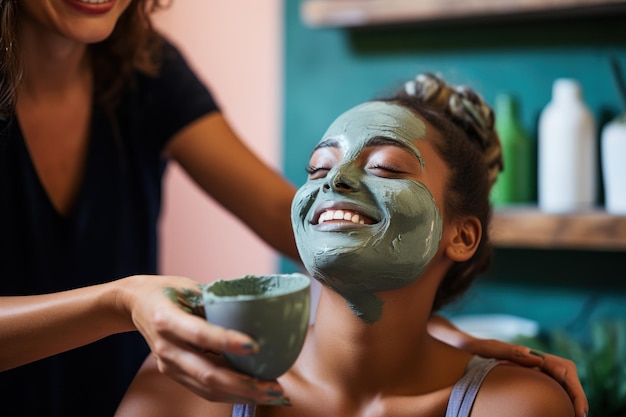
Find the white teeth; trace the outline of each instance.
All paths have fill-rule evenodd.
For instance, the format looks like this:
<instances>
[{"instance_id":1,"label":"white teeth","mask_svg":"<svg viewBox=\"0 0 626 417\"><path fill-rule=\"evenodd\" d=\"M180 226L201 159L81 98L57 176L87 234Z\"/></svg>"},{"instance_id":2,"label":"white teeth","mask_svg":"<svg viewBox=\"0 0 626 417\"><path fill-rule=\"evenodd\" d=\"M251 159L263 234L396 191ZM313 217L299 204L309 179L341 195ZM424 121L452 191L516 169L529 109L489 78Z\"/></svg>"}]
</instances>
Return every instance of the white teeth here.
<instances>
[{"instance_id":1,"label":"white teeth","mask_svg":"<svg viewBox=\"0 0 626 417\"><path fill-rule=\"evenodd\" d=\"M344 210L327 210L320 215L318 222L318 224L333 220L343 220L350 221L356 224L365 224L364 220L360 218L359 214L350 211Z\"/></svg>"},{"instance_id":2,"label":"white teeth","mask_svg":"<svg viewBox=\"0 0 626 417\"><path fill-rule=\"evenodd\" d=\"M104 3L109 1L111 0L78 0L83 3L94 4L99 4Z\"/></svg>"}]
</instances>

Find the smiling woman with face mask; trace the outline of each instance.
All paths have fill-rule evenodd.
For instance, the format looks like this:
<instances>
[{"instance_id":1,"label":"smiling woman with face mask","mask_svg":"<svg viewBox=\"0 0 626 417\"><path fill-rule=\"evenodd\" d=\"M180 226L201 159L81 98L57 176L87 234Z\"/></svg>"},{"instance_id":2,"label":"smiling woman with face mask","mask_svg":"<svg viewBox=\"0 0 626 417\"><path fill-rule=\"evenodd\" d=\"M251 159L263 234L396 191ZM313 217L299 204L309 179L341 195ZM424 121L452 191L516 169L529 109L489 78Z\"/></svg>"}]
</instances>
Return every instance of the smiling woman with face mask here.
<instances>
[{"instance_id":1,"label":"smiling woman with face mask","mask_svg":"<svg viewBox=\"0 0 626 417\"><path fill-rule=\"evenodd\" d=\"M382 304L373 293L404 287L420 275L436 253L442 230L442 218L430 192L422 182L403 179L397 174L410 172L419 173L425 168L422 155L413 142L415 138L425 138L425 124L404 107L381 102L372 102L357 107L337 119L328 130L314 152L309 170L309 180L296 194L292 211L294 230L302 260L314 277L344 296L357 315L367 322L375 322L382 313ZM412 154L414 159L400 165L399 161L405 152ZM398 176L399 181L389 181L394 175ZM344 221L347 213L350 217L349 222ZM359 221L351 221L356 215Z\"/></svg>"},{"instance_id":2,"label":"smiling woman with face mask","mask_svg":"<svg viewBox=\"0 0 626 417\"><path fill-rule=\"evenodd\" d=\"M296 364L278 379L286 394L274 403L291 407L256 405L253 399L234 405L205 402L157 375L152 362L147 362L124 399L116 416L298 416L436 416L475 417L501 415L517 417L542 416L574 416L574 408L564 388L544 373L507 362L478 357L443 343L429 335L428 326L432 313L460 295L488 265L491 255L488 233L490 215L489 191L502 166L500 143L494 130L492 110L470 88L453 88L435 76L424 73L394 97L361 104L339 116L324 135L310 157L308 181L295 193L291 216L298 249L307 271L323 284L315 318Z\"/></svg>"}]
</instances>

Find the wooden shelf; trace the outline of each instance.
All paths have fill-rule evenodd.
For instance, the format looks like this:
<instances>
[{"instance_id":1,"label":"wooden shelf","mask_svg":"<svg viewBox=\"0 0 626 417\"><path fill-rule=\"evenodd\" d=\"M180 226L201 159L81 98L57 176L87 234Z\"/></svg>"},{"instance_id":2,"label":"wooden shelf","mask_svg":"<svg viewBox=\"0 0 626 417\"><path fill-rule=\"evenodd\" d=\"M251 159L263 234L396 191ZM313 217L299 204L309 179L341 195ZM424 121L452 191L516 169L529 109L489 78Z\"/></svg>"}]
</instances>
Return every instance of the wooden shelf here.
<instances>
[{"instance_id":1,"label":"wooden shelf","mask_svg":"<svg viewBox=\"0 0 626 417\"><path fill-rule=\"evenodd\" d=\"M301 18L310 27L352 27L374 25L385 25L402 23L425 22L479 18L494 18L509 16L574 15L584 16L589 14L622 12L626 11L626 0L510 0L506 1L498 0L336 0L305 0L301 6Z\"/></svg>"},{"instance_id":2,"label":"wooden shelf","mask_svg":"<svg viewBox=\"0 0 626 417\"><path fill-rule=\"evenodd\" d=\"M543 213L535 207L516 207L498 208L494 212L490 234L495 247L502 247L593 250L606 251L626 251L626 216L618 216L609 214L602 210L596 210L566 214L551 214Z\"/></svg>"}]
</instances>

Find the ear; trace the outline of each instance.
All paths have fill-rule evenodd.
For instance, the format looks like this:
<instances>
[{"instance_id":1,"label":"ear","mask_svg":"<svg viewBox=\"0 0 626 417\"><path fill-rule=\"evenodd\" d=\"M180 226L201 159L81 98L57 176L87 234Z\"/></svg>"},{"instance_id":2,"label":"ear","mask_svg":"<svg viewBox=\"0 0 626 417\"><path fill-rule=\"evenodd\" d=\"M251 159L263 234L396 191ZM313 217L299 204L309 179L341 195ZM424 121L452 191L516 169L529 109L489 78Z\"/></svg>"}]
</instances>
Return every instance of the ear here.
<instances>
[{"instance_id":1,"label":"ear","mask_svg":"<svg viewBox=\"0 0 626 417\"><path fill-rule=\"evenodd\" d=\"M455 222L451 227L450 235L446 249L446 255L452 260L456 262L462 262L471 258L477 249L481 239L482 233L482 227L480 221L475 217L465 217Z\"/></svg>"}]
</instances>

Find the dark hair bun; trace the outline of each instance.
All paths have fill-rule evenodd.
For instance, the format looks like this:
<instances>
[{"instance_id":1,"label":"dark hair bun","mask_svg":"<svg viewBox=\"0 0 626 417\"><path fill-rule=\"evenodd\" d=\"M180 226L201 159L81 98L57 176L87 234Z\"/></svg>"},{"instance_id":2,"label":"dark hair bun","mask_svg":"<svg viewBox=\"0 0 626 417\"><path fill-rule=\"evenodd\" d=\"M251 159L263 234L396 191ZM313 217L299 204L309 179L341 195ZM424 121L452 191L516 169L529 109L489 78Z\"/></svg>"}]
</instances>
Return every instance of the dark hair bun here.
<instances>
[{"instance_id":1,"label":"dark hair bun","mask_svg":"<svg viewBox=\"0 0 626 417\"><path fill-rule=\"evenodd\" d=\"M405 93L410 96L414 96L424 103L449 115L454 122L467 132L470 137L476 141L483 153L489 172L489 178L492 186L503 167L502 150L499 138L495 129L495 121L493 109L486 104L480 95L470 88L465 86L452 86L448 84L439 77L431 73L424 73L416 76L414 80L405 83Z\"/></svg>"}]
</instances>

